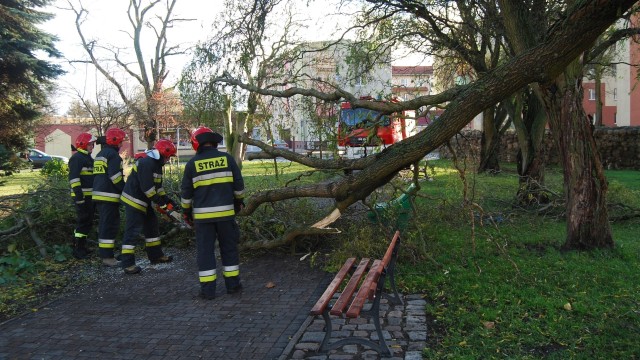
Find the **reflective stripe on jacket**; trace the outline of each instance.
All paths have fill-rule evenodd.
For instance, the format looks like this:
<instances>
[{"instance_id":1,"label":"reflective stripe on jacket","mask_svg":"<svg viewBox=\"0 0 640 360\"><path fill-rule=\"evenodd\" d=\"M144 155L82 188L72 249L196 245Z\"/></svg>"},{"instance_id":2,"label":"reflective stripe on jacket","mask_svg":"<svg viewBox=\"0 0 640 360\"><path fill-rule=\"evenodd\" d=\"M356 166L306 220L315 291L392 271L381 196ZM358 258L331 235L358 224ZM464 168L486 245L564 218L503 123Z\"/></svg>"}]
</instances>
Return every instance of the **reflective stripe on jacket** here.
<instances>
[{"instance_id":1,"label":"reflective stripe on jacket","mask_svg":"<svg viewBox=\"0 0 640 360\"><path fill-rule=\"evenodd\" d=\"M199 152L186 164L181 185L181 206L185 209L192 209L194 222L211 222L229 220L235 216L234 205L234 200L244 198L244 182L239 167L231 155L209 146L203 146Z\"/></svg>"},{"instance_id":2,"label":"reflective stripe on jacket","mask_svg":"<svg viewBox=\"0 0 640 360\"><path fill-rule=\"evenodd\" d=\"M145 213L152 202L161 205L166 204L169 200L162 185L163 177L162 172L164 163L163 160L157 160L151 157L145 157L137 160L127 180L120 200L126 205L130 206Z\"/></svg>"},{"instance_id":3,"label":"reflective stripe on jacket","mask_svg":"<svg viewBox=\"0 0 640 360\"><path fill-rule=\"evenodd\" d=\"M88 151L79 148L76 153L71 156L68 163L69 171L69 182L71 189L71 196L78 199L92 196L94 178L93 173L93 167L94 161Z\"/></svg>"},{"instance_id":4,"label":"reflective stripe on jacket","mask_svg":"<svg viewBox=\"0 0 640 360\"><path fill-rule=\"evenodd\" d=\"M124 187L123 167L122 160L116 147L108 145L101 145L102 149L95 157L93 169L94 178L93 189L93 201L115 202L119 202L121 192Z\"/></svg>"}]
</instances>

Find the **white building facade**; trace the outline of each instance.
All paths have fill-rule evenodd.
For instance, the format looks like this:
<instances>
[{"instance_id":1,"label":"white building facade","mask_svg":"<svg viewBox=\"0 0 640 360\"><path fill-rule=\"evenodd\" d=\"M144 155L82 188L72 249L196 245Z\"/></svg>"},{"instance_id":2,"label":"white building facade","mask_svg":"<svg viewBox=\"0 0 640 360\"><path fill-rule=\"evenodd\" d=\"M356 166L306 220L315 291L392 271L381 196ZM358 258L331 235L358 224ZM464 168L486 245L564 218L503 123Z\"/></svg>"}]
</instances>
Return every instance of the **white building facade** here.
<instances>
[{"instance_id":1,"label":"white building facade","mask_svg":"<svg viewBox=\"0 0 640 360\"><path fill-rule=\"evenodd\" d=\"M346 60L349 56L351 43L347 42L328 47L329 42L315 42L305 44L305 50L297 62L288 64L286 70L295 80L279 90L294 87L317 89L323 92L331 92L338 87L358 97L369 96L380 99L389 98L392 94L392 69L389 57L379 59L371 71L361 72ZM269 98L272 117L271 125L273 134L285 134L290 138L281 138L290 144L291 149L300 152L330 147L326 139L335 139L337 116L340 104L323 102L310 97L295 96L290 98ZM252 135L265 141L264 131L259 129Z\"/></svg>"}]
</instances>

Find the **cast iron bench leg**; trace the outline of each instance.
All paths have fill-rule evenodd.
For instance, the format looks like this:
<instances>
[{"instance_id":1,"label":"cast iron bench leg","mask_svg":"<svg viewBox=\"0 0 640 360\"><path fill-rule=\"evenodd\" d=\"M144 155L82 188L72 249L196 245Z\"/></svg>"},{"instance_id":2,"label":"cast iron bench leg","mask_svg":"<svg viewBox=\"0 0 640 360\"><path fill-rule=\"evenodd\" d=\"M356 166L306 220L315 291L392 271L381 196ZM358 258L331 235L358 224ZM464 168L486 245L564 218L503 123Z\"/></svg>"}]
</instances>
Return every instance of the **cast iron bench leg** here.
<instances>
[{"instance_id":1,"label":"cast iron bench leg","mask_svg":"<svg viewBox=\"0 0 640 360\"><path fill-rule=\"evenodd\" d=\"M330 344L329 343L331 336L332 329L332 325L329 313L329 309L327 308L322 312L322 316L325 322L325 328L324 326L325 334L325 335L321 344L318 350L318 352L325 352L331 349L330 347L328 348L326 347Z\"/></svg>"},{"instance_id":2,"label":"cast iron bench leg","mask_svg":"<svg viewBox=\"0 0 640 360\"><path fill-rule=\"evenodd\" d=\"M389 265L387 273L389 279L390 287L392 291L392 294L385 292L385 296L396 305L404 305L403 301L397 290L395 279L395 257Z\"/></svg>"}]
</instances>

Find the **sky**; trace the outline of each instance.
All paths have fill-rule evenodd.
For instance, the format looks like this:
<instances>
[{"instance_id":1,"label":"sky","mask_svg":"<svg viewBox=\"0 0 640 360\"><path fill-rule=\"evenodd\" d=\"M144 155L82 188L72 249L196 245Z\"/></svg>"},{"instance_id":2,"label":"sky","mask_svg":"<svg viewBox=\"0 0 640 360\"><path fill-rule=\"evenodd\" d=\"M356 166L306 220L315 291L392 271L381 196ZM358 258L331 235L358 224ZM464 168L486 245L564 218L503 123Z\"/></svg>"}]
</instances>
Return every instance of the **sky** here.
<instances>
[{"instance_id":1,"label":"sky","mask_svg":"<svg viewBox=\"0 0 640 360\"><path fill-rule=\"evenodd\" d=\"M55 18L41 25L42 29L57 36L59 40L56 44L56 48L63 54L64 59L52 60L64 68L67 74L58 79L58 89L54 102L56 113L61 114L65 113L72 99L77 99L77 93L95 93L96 83L104 83L103 76L97 73L92 64L72 63L70 61L86 58L85 53L80 44L80 39L75 27L75 15L72 11L64 9L69 7L67 0L57 0L44 11L55 14ZM129 31L130 25L126 14L129 0L83 0L83 5L89 12L86 20L82 27L87 39L96 39L101 44L107 44L120 47L131 47L131 41L125 31ZM175 44L179 43L181 48L187 50L199 41L205 40L221 4L222 0L183 0L177 2L173 13L180 18L194 19L191 21L179 22L176 27L169 32L169 42ZM175 82L183 67L189 59L188 54L168 58L169 80ZM155 45L155 39L150 38L146 43ZM78 0L71 0L76 4Z\"/></svg>"},{"instance_id":2,"label":"sky","mask_svg":"<svg viewBox=\"0 0 640 360\"><path fill-rule=\"evenodd\" d=\"M70 60L86 59L86 55L80 44L80 39L75 27L75 14L69 10L69 1L76 5L81 0L56 0L45 11L53 13L55 18L41 25L42 29L57 36L59 40L56 44L57 49L63 53L64 59L53 61L60 64L68 73L57 80L58 88L54 100L55 114L65 114L72 100L78 99L78 94L95 94L96 88L105 83L103 76L96 71L93 65L84 63L71 63ZM128 0L82 0L82 4L89 12L82 28L87 40L95 39L102 45L107 44L114 46L131 48L132 43L126 32L131 28L127 16ZM176 27L171 29L168 36L169 44L180 44L181 49L188 50L200 41L206 40L211 32L211 26L222 9L223 0L178 0L173 12L177 17L192 20L177 23ZM299 13L300 17L306 19L305 24L309 28L301 35L307 40L325 40L330 39L338 27L345 24L345 15L335 13L339 7L331 4L339 0L308 0L295 2L304 10ZM190 59L190 55L172 56L168 60L169 77L167 83L175 83L183 68ZM150 38L146 43L155 46L155 39ZM135 80L124 76L130 84L134 85ZM164 0L155 7L163 9ZM308 4L309 9L304 8Z\"/></svg>"}]
</instances>

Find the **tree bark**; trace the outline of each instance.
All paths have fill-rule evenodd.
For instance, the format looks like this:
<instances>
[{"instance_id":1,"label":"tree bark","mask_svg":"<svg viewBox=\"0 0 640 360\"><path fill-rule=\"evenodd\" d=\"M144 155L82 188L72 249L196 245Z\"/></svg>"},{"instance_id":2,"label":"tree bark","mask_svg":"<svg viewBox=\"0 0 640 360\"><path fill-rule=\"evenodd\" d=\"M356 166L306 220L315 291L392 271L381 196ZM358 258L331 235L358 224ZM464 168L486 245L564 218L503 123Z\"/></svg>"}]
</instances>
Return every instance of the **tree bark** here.
<instances>
[{"instance_id":1,"label":"tree bark","mask_svg":"<svg viewBox=\"0 0 640 360\"><path fill-rule=\"evenodd\" d=\"M537 96L530 89L516 97L516 104L514 113L514 123L518 137L519 151L517 157L517 169L519 177L519 185L516 197L519 204L525 206L545 204L549 202L549 198L548 191L545 190L544 180L545 165L544 161L543 144L546 120L547 119L545 111Z\"/></svg>"},{"instance_id":2,"label":"tree bark","mask_svg":"<svg viewBox=\"0 0 640 360\"><path fill-rule=\"evenodd\" d=\"M495 119L495 109L493 106L483 110L483 129L481 141L481 146L480 163L477 170L478 173L488 172L491 173L496 173L500 171L499 156L499 149L501 141L501 134L499 126Z\"/></svg>"},{"instance_id":3,"label":"tree bark","mask_svg":"<svg viewBox=\"0 0 640 360\"><path fill-rule=\"evenodd\" d=\"M566 238L563 248L578 250L600 248L610 248L614 246L606 203L607 183L593 135L593 129L584 111L582 104L582 66L575 60L553 84L541 87L542 97L549 116L550 124L556 144L558 145L564 171L564 189L566 204Z\"/></svg>"},{"instance_id":4,"label":"tree bark","mask_svg":"<svg viewBox=\"0 0 640 360\"><path fill-rule=\"evenodd\" d=\"M567 249L587 249L612 247L613 243L606 205L607 184L593 137L591 125L588 121L582 103L582 86L583 66L580 61L574 60L565 64L556 78L534 87L544 104L556 145L561 155L561 161L564 171L564 188L567 211L566 217L567 227L567 237L563 246ZM523 2L515 0L500 0L501 8L513 16L504 16L510 19L520 19L525 25L519 26L512 22L506 23L509 36L513 38L518 53L530 48L540 41L531 36L531 22L526 15L526 7ZM574 4L575 14L584 21L594 21L597 17L591 11L621 4L602 1L595 1L594 3Z\"/></svg>"}]
</instances>

